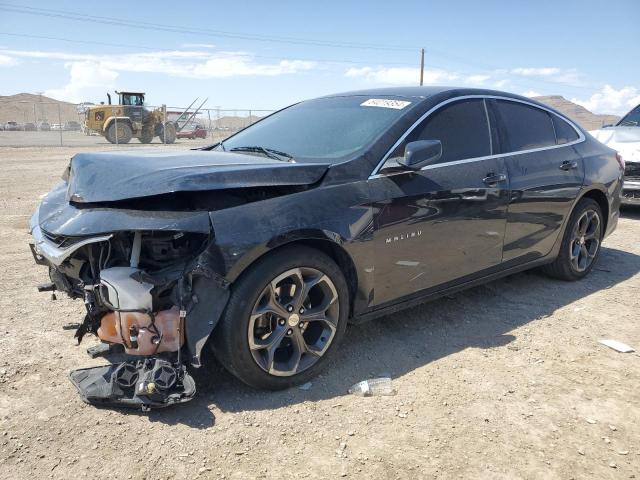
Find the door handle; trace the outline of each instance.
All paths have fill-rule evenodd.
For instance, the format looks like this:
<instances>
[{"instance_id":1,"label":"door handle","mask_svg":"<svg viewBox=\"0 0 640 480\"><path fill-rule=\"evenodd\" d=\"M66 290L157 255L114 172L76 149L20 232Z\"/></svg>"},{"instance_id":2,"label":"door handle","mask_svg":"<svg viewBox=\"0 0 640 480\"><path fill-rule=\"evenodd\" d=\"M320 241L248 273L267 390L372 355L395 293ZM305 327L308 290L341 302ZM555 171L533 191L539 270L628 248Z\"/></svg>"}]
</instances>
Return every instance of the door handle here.
<instances>
[{"instance_id":1,"label":"door handle","mask_svg":"<svg viewBox=\"0 0 640 480\"><path fill-rule=\"evenodd\" d=\"M483 178L483 182L488 185L494 185L500 182L506 181L507 177L505 174L496 174L492 172L489 172L485 178Z\"/></svg>"},{"instance_id":2,"label":"door handle","mask_svg":"<svg viewBox=\"0 0 640 480\"><path fill-rule=\"evenodd\" d=\"M559 168L564 171L567 171L578 168L578 162L576 161L563 161Z\"/></svg>"}]
</instances>

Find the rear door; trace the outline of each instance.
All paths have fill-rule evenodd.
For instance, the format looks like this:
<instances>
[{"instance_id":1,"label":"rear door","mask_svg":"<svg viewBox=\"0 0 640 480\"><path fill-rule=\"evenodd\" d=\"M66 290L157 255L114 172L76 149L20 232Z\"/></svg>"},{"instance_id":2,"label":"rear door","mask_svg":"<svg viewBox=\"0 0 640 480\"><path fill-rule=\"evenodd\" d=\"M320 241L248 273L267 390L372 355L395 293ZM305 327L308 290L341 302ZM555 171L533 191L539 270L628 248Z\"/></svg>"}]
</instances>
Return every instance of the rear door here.
<instances>
[{"instance_id":1,"label":"rear door","mask_svg":"<svg viewBox=\"0 0 640 480\"><path fill-rule=\"evenodd\" d=\"M499 265L502 259L502 249L508 197L508 180L503 159L493 156L493 142L489 121L489 113L482 98L455 100L445 105L431 114L411 131L393 150L381 171L369 179L374 211L375 285L374 305L383 304L426 289L438 287ZM395 160L403 155L406 144L417 140L441 140L443 147L443 154L438 163L417 171L401 170Z\"/></svg>"},{"instance_id":2,"label":"rear door","mask_svg":"<svg viewBox=\"0 0 640 480\"><path fill-rule=\"evenodd\" d=\"M490 103L497 119L501 152L507 154L504 158L510 181L510 194L505 235L503 258L505 262L517 259L525 261L549 254L560 232L561 226L582 186L584 177L583 160L572 146L584 138L575 128L555 113L521 101L494 98Z\"/></svg>"}]
</instances>

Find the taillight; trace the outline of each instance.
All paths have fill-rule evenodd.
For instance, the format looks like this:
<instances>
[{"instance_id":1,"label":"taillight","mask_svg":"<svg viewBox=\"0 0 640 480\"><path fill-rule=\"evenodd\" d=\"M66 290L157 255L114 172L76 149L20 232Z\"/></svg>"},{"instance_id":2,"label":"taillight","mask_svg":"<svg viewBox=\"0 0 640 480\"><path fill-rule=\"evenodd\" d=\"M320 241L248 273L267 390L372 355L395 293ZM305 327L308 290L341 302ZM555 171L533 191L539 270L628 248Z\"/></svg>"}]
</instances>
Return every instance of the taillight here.
<instances>
[{"instance_id":1,"label":"taillight","mask_svg":"<svg viewBox=\"0 0 640 480\"><path fill-rule=\"evenodd\" d=\"M616 152L616 159L622 171L626 170L625 169L625 162L623 158L620 154Z\"/></svg>"}]
</instances>

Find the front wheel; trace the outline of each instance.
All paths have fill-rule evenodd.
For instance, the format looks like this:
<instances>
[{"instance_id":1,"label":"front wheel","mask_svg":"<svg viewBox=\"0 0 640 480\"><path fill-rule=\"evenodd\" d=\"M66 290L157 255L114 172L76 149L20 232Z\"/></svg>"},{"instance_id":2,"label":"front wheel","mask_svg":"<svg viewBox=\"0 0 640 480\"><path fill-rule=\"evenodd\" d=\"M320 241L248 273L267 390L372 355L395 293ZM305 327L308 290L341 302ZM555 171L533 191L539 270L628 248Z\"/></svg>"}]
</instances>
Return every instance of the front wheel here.
<instances>
[{"instance_id":1,"label":"front wheel","mask_svg":"<svg viewBox=\"0 0 640 480\"><path fill-rule=\"evenodd\" d=\"M143 127L141 134L138 138L140 142L144 144L148 144L152 142L154 136L153 133L154 133L152 129L148 127Z\"/></svg>"},{"instance_id":2,"label":"front wheel","mask_svg":"<svg viewBox=\"0 0 640 480\"><path fill-rule=\"evenodd\" d=\"M590 272L599 256L602 238L604 233L604 226L601 209L597 202L589 198L584 198L579 201L572 214L566 227L558 256L554 262L544 267L545 272L555 278L567 281L574 281L583 278Z\"/></svg>"},{"instance_id":3,"label":"front wheel","mask_svg":"<svg viewBox=\"0 0 640 480\"><path fill-rule=\"evenodd\" d=\"M323 368L338 345L346 328L349 304L348 291L344 277L335 262L320 251L305 247L285 248L261 260L235 284L226 309L212 337L214 353L223 366L245 383L256 388L276 390L305 382L317 374Z\"/></svg>"},{"instance_id":4,"label":"front wheel","mask_svg":"<svg viewBox=\"0 0 640 480\"><path fill-rule=\"evenodd\" d=\"M108 141L113 144L127 144L132 138L133 133L131 127L127 122L123 121L118 122L114 121L109 124L105 136Z\"/></svg>"}]
</instances>

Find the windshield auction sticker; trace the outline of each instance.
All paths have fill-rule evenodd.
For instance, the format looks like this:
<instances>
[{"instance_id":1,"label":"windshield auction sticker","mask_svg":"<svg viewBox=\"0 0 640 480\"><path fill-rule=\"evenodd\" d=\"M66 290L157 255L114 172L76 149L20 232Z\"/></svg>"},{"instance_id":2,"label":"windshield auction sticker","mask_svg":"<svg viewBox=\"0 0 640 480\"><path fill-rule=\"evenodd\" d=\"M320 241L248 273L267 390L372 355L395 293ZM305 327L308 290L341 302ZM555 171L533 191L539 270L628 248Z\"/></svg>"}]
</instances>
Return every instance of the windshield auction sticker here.
<instances>
[{"instance_id":1,"label":"windshield auction sticker","mask_svg":"<svg viewBox=\"0 0 640 480\"><path fill-rule=\"evenodd\" d=\"M407 101L396 100L388 99L369 99L362 103L361 106L366 107L378 107L396 109L402 109L411 104L411 102Z\"/></svg>"}]
</instances>

